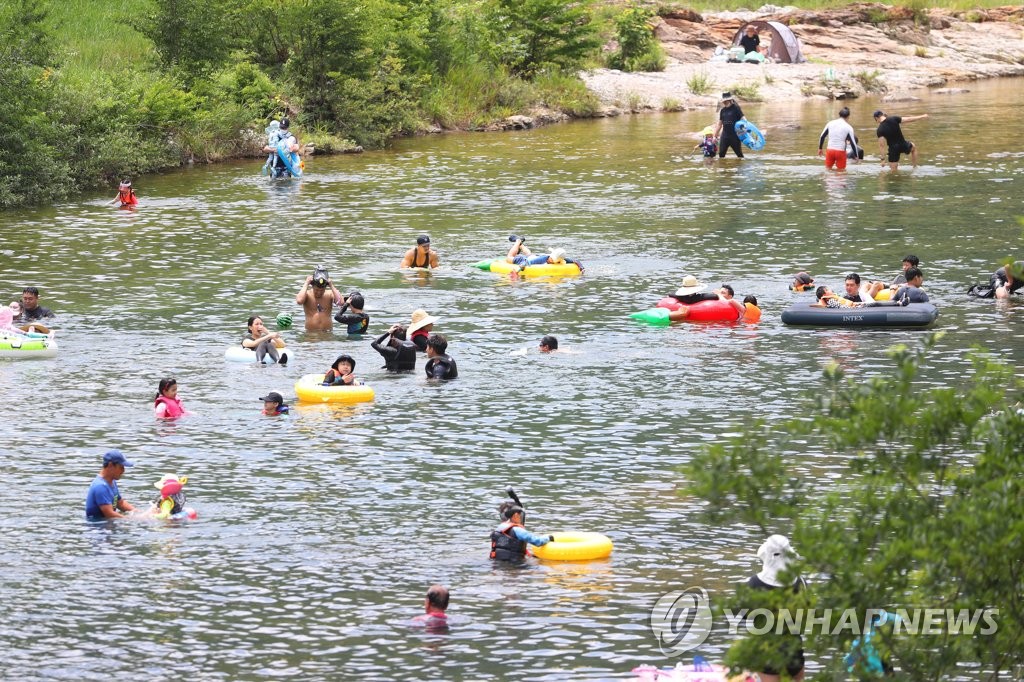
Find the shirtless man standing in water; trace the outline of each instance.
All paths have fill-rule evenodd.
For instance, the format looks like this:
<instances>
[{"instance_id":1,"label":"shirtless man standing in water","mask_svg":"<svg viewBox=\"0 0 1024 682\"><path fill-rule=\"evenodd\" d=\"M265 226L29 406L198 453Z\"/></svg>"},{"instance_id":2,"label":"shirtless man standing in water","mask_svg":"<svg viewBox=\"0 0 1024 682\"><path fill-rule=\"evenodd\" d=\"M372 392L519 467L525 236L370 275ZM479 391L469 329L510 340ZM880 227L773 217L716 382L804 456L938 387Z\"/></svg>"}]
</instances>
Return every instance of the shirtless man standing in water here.
<instances>
[{"instance_id":1,"label":"shirtless man standing in water","mask_svg":"<svg viewBox=\"0 0 1024 682\"><path fill-rule=\"evenodd\" d=\"M328 272L321 267L317 267L313 274L307 277L296 297L296 303L303 306L305 313L305 330L310 331L324 330L331 331L333 323L332 310L334 304L341 305L342 296L329 277Z\"/></svg>"}]
</instances>

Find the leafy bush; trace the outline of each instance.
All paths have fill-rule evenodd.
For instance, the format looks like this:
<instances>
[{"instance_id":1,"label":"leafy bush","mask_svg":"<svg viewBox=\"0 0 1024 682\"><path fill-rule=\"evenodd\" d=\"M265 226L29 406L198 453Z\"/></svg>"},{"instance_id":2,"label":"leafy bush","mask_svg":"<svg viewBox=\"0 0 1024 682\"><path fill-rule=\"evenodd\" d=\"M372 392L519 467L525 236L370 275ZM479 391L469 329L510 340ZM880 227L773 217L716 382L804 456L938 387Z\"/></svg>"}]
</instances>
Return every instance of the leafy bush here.
<instances>
[{"instance_id":1,"label":"leafy bush","mask_svg":"<svg viewBox=\"0 0 1024 682\"><path fill-rule=\"evenodd\" d=\"M128 17L127 23L152 41L161 64L165 70L173 71L187 81L207 75L226 61L233 46L233 32L226 30L223 19L230 9L228 0L152 0L153 9L148 12Z\"/></svg>"},{"instance_id":2,"label":"leafy bush","mask_svg":"<svg viewBox=\"0 0 1024 682\"><path fill-rule=\"evenodd\" d=\"M705 447L686 468L690 492L706 500L716 520L740 520L761 529L790 525L802 573L828 577L813 584L817 612L913 606L958 610L998 607L998 629L986 635L964 635L944 626L923 630L915 635L883 638L904 680L950 679L968 668L984 669L995 679L1024 665L1024 613L1013 606L1020 598L1020 530L1024 524L1024 508L1019 504L1024 478L1024 410L1019 409L1024 386L1009 365L986 353L971 353L972 363L953 384L930 388L917 378L936 337L932 336L918 353L899 345L888 351L896 366L884 375L865 381L848 380L835 365L828 367L812 413L770 427L759 422L728 442ZM854 629L838 627L806 639L804 647L838 663L855 635ZM842 485L824 487L806 470L806 448L821 448L842 465ZM743 667L749 648L738 644L726 661ZM833 670L828 678L846 679L845 671Z\"/></svg>"},{"instance_id":3,"label":"leafy bush","mask_svg":"<svg viewBox=\"0 0 1024 682\"><path fill-rule=\"evenodd\" d=\"M585 84L573 75L561 73L550 73L539 76L534 80L535 94L538 101L551 108L566 112L570 115L580 117L591 116L601 108L600 100L587 88Z\"/></svg>"},{"instance_id":4,"label":"leafy bush","mask_svg":"<svg viewBox=\"0 0 1024 682\"><path fill-rule=\"evenodd\" d=\"M734 84L728 89L740 99L748 101L761 101L760 85L756 83L748 83L744 84Z\"/></svg>"},{"instance_id":5,"label":"leafy bush","mask_svg":"<svg viewBox=\"0 0 1024 682\"><path fill-rule=\"evenodd\" d=\"M234 103L244 108L255 119L264 119L282 108L282 90L261 70L259 66L243 59L218 73L215 78L212 94L217 97Z\"/></svg>"},{"instance_id":6,"label":"leafy bush","mask_svg":"<svg viewBox=\"0 0 1024 682\"><path fill-rule=\"evenodd\" d=\"M877 70L871 71L859 71L851 73L851 77L858 82L859 82L866 92L885 92L887 89L884 83L881 79L882 71Z\"/></svg>"},{"instance_id":7,"label":"leafy bush","mask_svg":"<svg viewBox=\"0 0 1024 682\"><path fill-rule=\"evenodd\" d=\"M692 93L698 95L703 95L712 91L715 84L707 71L703 70L702 71L693 73L687 80L687 86Z\"/></svg>"},{"instance_id":8,"label":"leafy bush","mask_svg":"<svg viewBox=\"0 0 1024 682\"><path fill-rule=\"evenodd\" d=\"M427 81L425 77L405 73L402 60L393 55L384 58L371 78L364 80L352 77L341 81L328 95L325 102L336 115L337 126L340 133L362 145L380 147L396 136L413 132L417 129L416 104Z\"/></svg>"},{"instance_id":9,"label":"leafy bush","mask_svg":"<svg viewBox=\"0 0 1024 682\"><path fill-rule=\"evenodd\" d=\"M497 0L491 21L495 29L496 40L495 51L500 61L509 67L512 73L530 79L547 70L572 70L600 45L596 28L590 20L589 1L571 2L564 0Z\"/></svg>"},{"instance_id":10,"label":"leafy bush","mask_svg":"<svg viewBox=\"0 0 1024 682\"><path fill-rule=\"evenodd\" d=\"M608 63L610 67L630 71L663 71L666 61L663 49L654 36L650 22L654 15L654 11L648 7L634 6L623 11L616 20L618 49L609 56Z\"/></svg>"}]
</instances>

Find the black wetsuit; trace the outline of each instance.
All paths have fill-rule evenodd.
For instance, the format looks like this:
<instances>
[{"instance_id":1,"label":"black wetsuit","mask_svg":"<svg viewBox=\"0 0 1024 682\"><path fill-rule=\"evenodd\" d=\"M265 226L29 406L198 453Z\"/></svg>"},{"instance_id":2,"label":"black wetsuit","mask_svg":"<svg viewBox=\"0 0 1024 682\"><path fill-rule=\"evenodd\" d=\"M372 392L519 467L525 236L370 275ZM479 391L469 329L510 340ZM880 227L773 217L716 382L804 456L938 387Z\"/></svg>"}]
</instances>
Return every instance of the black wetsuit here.
<instances>
[{"instance_id":1,"label":"black wetsuit","mask_svg":"<svg viewBox=\"0 0 1024 682\"><path fill-rule=\"evenodd\" d=\"M383 356L385 363L384 369L394 372L398 372L414 370L417 354L417 346L410 341L391 338L390 332L387 332L371 343L371 347Z\"/></svg>"},{"instance_id":2,"label":"black wetsuit","mask_svg":"<svg viewBox=\"0 0 1024 682\"><path fill-rule=\"evenodd\" d=\"M720 137L719 146L719 158L724 158L727 150L731 148L738 158L743 158L742 145L735 131L735 123L743 118L744 114L738 104L734 103L731 106L725 107L721 110L719 116L723 126Z\"/></svg>"},{"instance_id":3,"label":"black wetsuit","mask_svg":"<svg viewBox=\"0 0 1024 682\"><path fill-rule=\"evenodd\" d=\"M347 334L363 334L367 331L370 317L364 312L345 312L345 307L334 316L335 321L347 325Z\"/></svg>"},{"instance_id":4,"label":"black wetsuit","mask_svg":"<svg viewBox=\"0 0 1024 682\"><path fill-rule=\"evenodd\" d=\"M456 362L449 356L445 354L441 355L436 355L429 359L425 367L426 374L428 378L444 379L454 379L458 377L458 372Z\"/></svg>"},{"instance_id":5,"label":"black wetsuit","mask_svg":"<svg viewBox=\"0 0 1024 682\"><path fill-rule=\"evenodd\" d=\"M687 305L692 305L701 301L706 301L719 300L719 295L712 293L696 293L692 294L680 295L673 294L669 295L681 303Z\"/></svg>"},{"instance_id":6,"label":"black wetsuit","mask_svg":"<svg viewBox=\"0 0 1024 682\"><path fill-rule=\"evenodd\" d=\"M38 306L31 310L23 308L20 319L24 322L28 322L40 320L46 318L51 318L55 315L46 307Z\"/></svg>"}]
</instances>

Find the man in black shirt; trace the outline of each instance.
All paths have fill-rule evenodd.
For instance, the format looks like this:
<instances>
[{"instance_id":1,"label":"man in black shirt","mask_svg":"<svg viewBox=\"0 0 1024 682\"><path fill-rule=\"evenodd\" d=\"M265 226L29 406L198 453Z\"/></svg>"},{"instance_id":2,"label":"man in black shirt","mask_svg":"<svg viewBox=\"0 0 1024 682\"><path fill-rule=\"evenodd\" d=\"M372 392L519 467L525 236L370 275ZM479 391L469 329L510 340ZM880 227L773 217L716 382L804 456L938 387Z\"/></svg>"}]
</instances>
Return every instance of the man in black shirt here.
<instances>
[{"instance_id":1,"label":"man in black shirt","mask_svg":"<svg viewBox=\"0 0 1024 682\"><path fill-rule=\"evenodd\" d=\"M13 321L24 331L33 331L43 333L49 333L49 329L44 325L37 323L41 319L54 317L54 313L49 309L38 305L39 291L36 286L24 287L21 302L21 314Z\"/></svg>"},{"instance_id":2,"label":"man in black shirt","mask_svg":"<svg viewBox=\"0 0 1024 682\"><path fill-rule=\"evenodd\" d=\"M882 110L876 110L872 115L878 126L876 133L879 143L880 152L883 156L881 165L885 165L887 159L891 170L896 172L901 154L907 154L911 156L912 165L917 167L917 148L914 143L906 140L901 129L900 124L928 118L928 114L902 117L898 116L887 116Z\"/></svg>"},{"instance_id":3,"label":"man in black shirt","mask_svg":"<svg viewBox=\"0 0 1024 682\"><path fill-rule=\"evenodd\" d=\"M760 40L755 27L752 25L748 25L745 30L745 35L741 37L739 44L743 47L746 53L757 52L759 51Z\"/></svg>"}]
</instances>

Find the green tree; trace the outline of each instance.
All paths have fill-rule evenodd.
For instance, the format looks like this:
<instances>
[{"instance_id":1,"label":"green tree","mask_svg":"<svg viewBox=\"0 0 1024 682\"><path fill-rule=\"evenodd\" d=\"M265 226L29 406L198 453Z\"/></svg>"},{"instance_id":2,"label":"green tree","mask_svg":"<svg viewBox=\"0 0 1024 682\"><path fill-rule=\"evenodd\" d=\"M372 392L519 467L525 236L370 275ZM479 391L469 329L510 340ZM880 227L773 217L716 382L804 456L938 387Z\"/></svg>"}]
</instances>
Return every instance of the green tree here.
<instances>
[{"instance_id":1,"label":"green tree","mask_svg":"<svg viewBox=\"0 0 1024 682\"><path fill-rule=\"evenodd\" d=\"M943 625L937 633L910 636L889 633L879 638L881 650L890 652L907 679L936 680L953 674L959 663L977 663L986 671L1005 671L1024 664L1024 511L1020 502L1024 480L1024 410L1019 403L1024 387L1008 366L979 351L972 355L973 370L956 387L922 388L917 378L935 336L916 354L899 345L889 351L897 366L891 375L860 382L846 379L837 367L830 367L813 417L793 419L771 430L759 422L735 440L705 448L686 468L690 491L710 502L711 518L733 518L758 526L766 533L779 531L778 523L787 524L803 559L798 570L828 577L811 586L819 609L919 607L960 610L998 609L996 633L966 637ZM799 455L810 444L848 462L847 474L836 485L822 486ZM848 631L813 635L806 643L838 672L843 652L855 635ZM728 661L737 665L751 664L751 644L742 641L732 648Z\"/></svg>"},{"instance_id":2,"label":"green tree","mask_svg":"<svg viewBox=\"0 0 1024 682\"><path fill-rule=\"evenodd\" d=\"M569 70L577 67L599 47L600 40L591 18L588 0L569 2L562 0L497 0L493 19L496 35L501 37L496 49L500 60L516 74L530 79L547 68Z\"/></svg>"},{"instance_id":3,"label":"green tree","mask_svg":"<svg viewBox=\"0 0 1024 682\"><path fill-rule=\"evenodd\" d=\"M293 40L291 55L286 65L286 71L303 102L304 118L313 121L339 121L339 113L333 106L337 102L336 89L349 77L364 81L370 74L372 55L367 46L364 27L373 23L373 17L369 16L362 5L346 0L306 0L301 5L300 25L305 28Z\"/></svg>"},{"instance_id":4,"label":"green tree","mask_svg":"<svg viewBox=\"0 0 1024 682\"><path fill-rule=\"evenodd\" d=\"M0 206L11 206L23 203L40 203L64 198L73 190L72 171L67 150L73 133L54 111L61 90L58 81L58 62L52 34L47 24L48 18L42 0L17 0L7 5L0 5L0 99L5 102L4 126L0 126Z\"/></svg>"},{"instance_id":5,"label":"green tree","mask_svg":"<svg viewBox=\"0 0 1024 682\"><path fill-rule=\"evenodd\" d=\"M619 48L609 58L609 67L632 71L659 71L665 68L665 55L660 43L655 39L650 21L654 15L654 11L648 7L632 6L623 11L616 19L616 32Z\"/></svg>"},{"instance_id":6,"label":"green tree","mask_svg":"<svg viewBox=\"0 0 1024 682\"><path fill-rule=\"evenodd\" d=\"M152 41L162 67L166 70L173 70L188 81L207 75L224 64L235 44L230 25L226 25L225 18L231 14L232 7L229 0L153 0L153 10L128 20L129 24Z\"/></svg>"}]
</instances>

